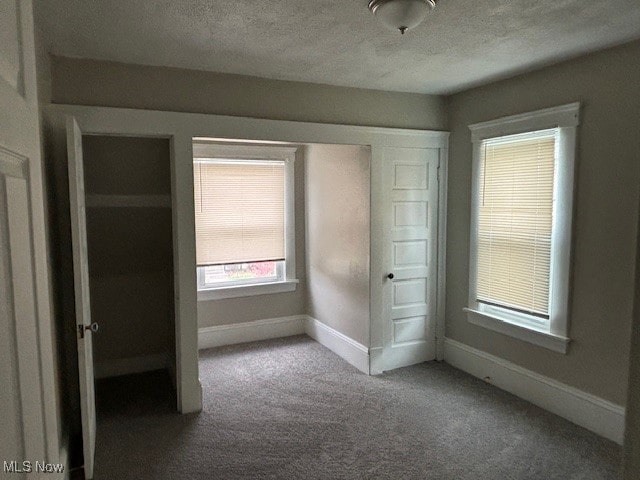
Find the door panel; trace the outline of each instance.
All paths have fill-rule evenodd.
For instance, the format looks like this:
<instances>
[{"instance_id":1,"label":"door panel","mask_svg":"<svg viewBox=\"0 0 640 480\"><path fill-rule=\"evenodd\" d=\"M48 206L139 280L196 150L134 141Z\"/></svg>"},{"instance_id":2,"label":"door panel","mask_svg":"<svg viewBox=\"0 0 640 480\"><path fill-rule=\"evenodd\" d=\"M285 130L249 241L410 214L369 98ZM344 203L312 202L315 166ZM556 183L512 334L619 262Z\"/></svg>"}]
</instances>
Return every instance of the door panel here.
<instances>
[{"instance_id":1,"label":"door panel","mask_svg":"<svg viewBox=\"0 0 640 480\"><path fill-rule=\"evenodd\" d=\"M38 452L42 455L45 450L39 450L32 435L42 434L40 425L43 421L37 356L26 354L32 346L36 327L35 323L37 314L34 276L31 219L28 176L28 160L0 146L0 291L2 295L2 306L0 310L0 329L3 339L0 345L1 379L6 379L8 388L0 389L0 403L8 409L0 420L0 430L7 441L0 447L0 454L9 455L2 458L18 458ZM22 398L38 401L21 402Z\"/></svg>"},{"instance_id":2,"label":"door panel","mask_svg":"<svg viewBox=\"0 0 640 480\"><path fill-rule=\"evenodd\" d=\"M393 339L394 343L399 343L420 340L424 337L425 327L425 316L418 316L416 317L412 317L400 319L394 321L394 334Z\"/></svg>"},{"instance_id":3,"label":"door panel","mask_svg":"<svg viewBox=\"0 0 640 480\"><path fill-rule=\"evenodd\" d=\"M67 148L69 173L70 207L72 235L76 320L80 395L84 461L85 478L89 480L93 477L96 431L96 420L92 340L92 332L84 327L91 325L88 259L86 225L86 216L82 146L82 134L75 120L70 116L67 120Z\"/></svg>"},{"instance_id":4,"label":"door panel","mask_svg":"<svg viewBox=\"0 0 640 480\"><path fill-rule=\"evenodd\" d=\"M0 457L4 459L29 459L58 463L60 454L59 443L58 414L51 335L51 316L44 194L39 130L40 126L36 81L32 2L28 0L5 0L0 3L0 258L0 296L4 305L0 308L0 375L1 381L0 404L7 407L0 419Z\"/></svg>"},{"instance_id":5,"label":"door panel","mask_svg":"<svg viewBox=\"0 0 640 480\"><path fill-rule=\"evenodd\" d=\"M385 233L389 263L389 273L393 273L393 279L389 279L390 286L385 289L388 306L385 310L388 324L386 330L384 350L385 369L390 369L434 359L435 353L436 289L437 275L435 248L437 237L438 185L437 181L439 154L438 149L384 148L385 174L385 201L388 213L387 229Z\"/></svg>"}]
</instances>

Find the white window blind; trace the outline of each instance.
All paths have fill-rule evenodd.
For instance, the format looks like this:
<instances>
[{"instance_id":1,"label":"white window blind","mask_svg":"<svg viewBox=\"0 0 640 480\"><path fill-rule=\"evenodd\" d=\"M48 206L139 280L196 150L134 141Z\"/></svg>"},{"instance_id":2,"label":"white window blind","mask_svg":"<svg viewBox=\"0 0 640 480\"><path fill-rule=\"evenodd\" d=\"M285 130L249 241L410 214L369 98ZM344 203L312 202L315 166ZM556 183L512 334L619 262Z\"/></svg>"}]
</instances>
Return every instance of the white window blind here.
<instances>
[{"instance_id":1,"label":"white window blind","mask_svg":"<svg viewBox=\"0 0 640 480\"><path fill-rule=\"evenodd\" d=\"M195 220L197 266L284 260L285 256L285 161L259 160L196 159L194 163Z\"/></svg>"},{"instance_id":2,"label":"white window blind","mask_svg":"<svg viewBox=\"0 0 640 480\"><path fill-rule=\"evenodd\" d=\"M481 167L479 189L477 301L509 308L549 318L549 293L555 152L556 148L556 129L483 140L481 147Z\"/></svg>"}]
</instances>

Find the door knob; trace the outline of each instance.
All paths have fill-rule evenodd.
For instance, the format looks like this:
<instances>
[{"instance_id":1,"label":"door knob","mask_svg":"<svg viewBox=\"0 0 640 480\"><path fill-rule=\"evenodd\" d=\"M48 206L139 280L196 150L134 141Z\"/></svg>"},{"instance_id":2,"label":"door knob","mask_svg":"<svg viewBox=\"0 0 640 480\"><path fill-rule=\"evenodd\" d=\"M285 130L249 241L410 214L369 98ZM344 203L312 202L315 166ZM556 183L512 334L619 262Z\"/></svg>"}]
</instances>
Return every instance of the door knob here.
<instances>
[{"instance_id":1,"label":"door knob","mask_svg":"<svg viewBox=\"0 0 640 480\"><path fill-rule=\"evenodd\" d=\"M80 338L84 338L85 332L86 331L90 331L96 334L99 330L99 326L97 322L93 322L89 325L78 325L78 329L80 334Z\"/></svg>"},{"instance_id":2,"label":"door knob","mask_svg":"<svg viewBox=\"0 0 640 480\"><path fill-rule=\"evenodd\" d=\"M394 274L393 273L389 273L387 276L388 279L392 279L394 278Z\"/></svg>"}]
</instances>

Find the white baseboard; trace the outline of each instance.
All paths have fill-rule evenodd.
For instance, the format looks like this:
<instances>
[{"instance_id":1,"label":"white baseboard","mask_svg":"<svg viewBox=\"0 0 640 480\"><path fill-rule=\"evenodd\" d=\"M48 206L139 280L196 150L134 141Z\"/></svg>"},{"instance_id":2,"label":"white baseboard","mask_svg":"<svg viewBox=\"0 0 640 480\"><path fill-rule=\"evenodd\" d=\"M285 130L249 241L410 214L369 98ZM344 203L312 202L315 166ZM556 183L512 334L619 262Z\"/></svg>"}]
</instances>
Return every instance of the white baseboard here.
<instances>
[{"instance_id":1,"label":"white baseboard","mask_svg":"<svg viewBox=\"0 0 640 480\"><path fill-rule=\"evenodd\" d=\"M369 363L369 375L379 375L383 373L385 369L383 353L384 350L383 347L374 347L369 349L370 362Z\"/></svg>"},{"instance_id":2,"label":"white baseboard","mask_svg":"<svg viewBox=\"0 0 640 480\"><path fill-rule=\"evenodd\" d=\"M617 443L623 444L625 421L625 409L621 406L523 368L507 361L453 340L446 338L444 348L444 360L451 365L528 401Z\"/></svg>"},{"instance_id":3,"label":"white baseboard","mask_svg":"<svg viewBox=\"0 0 640 480\"><path fill-rule=\"evenodd\" d=\"M200 328L198 334L198 343L199 349L213 348L222 346L283 337L302 334L306 334L334 352L365 373L369 374L369 353L368 348L321 322L306 315L297 315L295 316L273 318L235 324Z\"/></svg>"},{"instance_id":4,"label":"white baseboard","mask_svg":"<svg viewBox=\"0 0 640 480\"><path fill-rule=\"evenodd\" d=\"M369 374L369 348L363 345L321 322L311 317L307 317L305 324L305 331L310 337L331 350L364 373Z\"/></svg>"},{"instance_id":5,"label":"white baseboard","mask_svg":"<svg viewBox=\"0 0 640 480\"><path fill-rule=\"evenodd\" d=\"M200 328L198 332L198 346L199 350L235 344L303 334L305 333L305 315L292 316L266 319L242 323Z\"/></svg>"},{"instance_id":6,"label":"white baseboard","mask_svg":"<svg viewBox=\"0 0 640 480\"><path fill-rule=\"evenodd\" d=\"M170 361L168 353L155 354L96 362L94 366L94 374L97 379L144 372L168 368L170 367Z\"/></svg>"}]
</instances>

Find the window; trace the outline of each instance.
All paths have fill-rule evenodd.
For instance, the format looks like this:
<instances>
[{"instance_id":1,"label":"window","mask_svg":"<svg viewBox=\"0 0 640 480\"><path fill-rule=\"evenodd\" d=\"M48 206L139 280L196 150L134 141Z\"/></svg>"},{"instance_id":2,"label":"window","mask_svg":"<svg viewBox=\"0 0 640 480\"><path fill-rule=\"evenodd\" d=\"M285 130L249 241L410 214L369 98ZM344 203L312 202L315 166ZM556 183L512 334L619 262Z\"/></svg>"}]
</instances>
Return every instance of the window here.
<instances>
[{"instance_id":1,"label":"window","mask_svg":"<svg viewBox=\"0 0 640 480\"><path fill-rule=\"evenodd\" d=\"M216 299L296 290L295 261L293 170L296 148L267 146L223 145L199 140L194 143L194 193L197 272L199 299Z\"/></svg>"},{"instance_id":2,"label":"window","mask_svg":"<svg viewBox=\"0 0 640 480\"><path fill-rule=\"evenodd\" d=\"M198 285L204 288L210 288L239 285L279 282L284 280L284 261L264 261L262 262L238 263L215 265L209 265L200 267L199 272Z\"/></svg>"},{"instance_id":3,"label":"window","mask_svg":"<svg viewBox=\"0 0 640 480\"><path fill-rule=\"evenodd\" d=\"M568 341L568 304L575 139L578 122L579 104L573 104L470 126L474 144L469 298L468 319L473 323L562 353L566 352Z\"/></svg>"}]
</instances>

